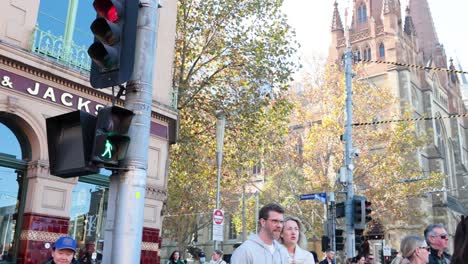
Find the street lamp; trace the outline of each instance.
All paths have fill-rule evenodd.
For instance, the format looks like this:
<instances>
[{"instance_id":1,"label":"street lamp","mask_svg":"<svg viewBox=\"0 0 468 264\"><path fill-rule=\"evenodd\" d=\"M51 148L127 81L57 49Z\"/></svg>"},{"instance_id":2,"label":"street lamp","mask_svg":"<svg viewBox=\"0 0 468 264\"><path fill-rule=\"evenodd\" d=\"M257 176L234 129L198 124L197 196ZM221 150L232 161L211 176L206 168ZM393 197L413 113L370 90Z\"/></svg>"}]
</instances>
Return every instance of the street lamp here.
<instances>
[{"instance_id":1,"label":"street lamp","mask_svg":"<svg viewBox=\"0 0 468 264\"><path fill-rule=\"evenodd\" d=\"M224 138L225 125L226 121L225 118L225 114L221 111L219 110L215 112L215 115L217 119L216 124L216 139L217 147L216 151L217 171L217 182L216 203L216 209L220 209L220 179L221 173L222 157ZM218 249L218 244L216 240L214 245L215 249Z\"/></svg>"}]
</instances>

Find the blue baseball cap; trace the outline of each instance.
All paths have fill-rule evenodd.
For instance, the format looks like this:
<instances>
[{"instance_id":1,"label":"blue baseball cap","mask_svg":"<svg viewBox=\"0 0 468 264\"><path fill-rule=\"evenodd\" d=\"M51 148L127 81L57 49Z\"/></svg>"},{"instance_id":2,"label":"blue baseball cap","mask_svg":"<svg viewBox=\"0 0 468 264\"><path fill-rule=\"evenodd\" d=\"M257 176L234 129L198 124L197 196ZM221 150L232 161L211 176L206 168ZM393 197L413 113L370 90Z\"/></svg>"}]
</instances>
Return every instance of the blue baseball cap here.
<instances>
[{"instance_id":1,"label":"blue baseball cap","mask_svg":"<svg viewBox=\"0 0 468 264\"><path fill-rule=\"evenodd\" d=\"M59 238L58 238L53 247L55 249L60 250L65 249L69 249L75 252L76 250L76 241L71 237L67 236L63 236Z\"/></svg>"}]
</instances>

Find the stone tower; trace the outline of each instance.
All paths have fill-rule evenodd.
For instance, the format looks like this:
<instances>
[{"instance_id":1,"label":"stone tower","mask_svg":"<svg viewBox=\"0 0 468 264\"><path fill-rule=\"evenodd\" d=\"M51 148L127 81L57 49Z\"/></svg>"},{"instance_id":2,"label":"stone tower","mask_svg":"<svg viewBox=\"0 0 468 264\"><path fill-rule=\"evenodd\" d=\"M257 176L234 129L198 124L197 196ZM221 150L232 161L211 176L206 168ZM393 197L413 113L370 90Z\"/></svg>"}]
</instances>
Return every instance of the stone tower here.
<instances>
[{"instance_id":1,"label":"stone tower","mask_svg":"<svg viewBox=\"0 0 468 264\"><path fill-rule=\"evenodd\" d=\"M466 118L444 118L450 115L467 113L460 92L460 82L457 75L446 71L422 70L414 68L367 62L376 60L431 67L455 69L452 60L448 60L443 46L438 39L427 0L409 0L408 6L402 7L399 0L353 0L353 6L349 7L352 14L351 24L349 28L349 38L354 57L359 58L364 65L367 80L377 86L389 86L402 103L396 109L400 109L404 104L412 107L414 117L441 117L418 123L418 129L429 134L431 138L427 146L416 153L422 172L436 171L448 175L440 192L430 194L420 199L422 208L427 208L427 223L444 223L453 239L458 214L468 213L468 154L466 130L468 123ZM346 48L346 26L342 22L336 1L332 17L331 33L332 37L328 59L329 63L340 63ZM399 244L400 238L408 233L420 233L424 226L412 226L408 229L408 225L403 223L395 223L394 226L386 226L386 239L395 249ZM374 250L378 250L378 243L374 243Z\"/></svg>"}]
</instances>

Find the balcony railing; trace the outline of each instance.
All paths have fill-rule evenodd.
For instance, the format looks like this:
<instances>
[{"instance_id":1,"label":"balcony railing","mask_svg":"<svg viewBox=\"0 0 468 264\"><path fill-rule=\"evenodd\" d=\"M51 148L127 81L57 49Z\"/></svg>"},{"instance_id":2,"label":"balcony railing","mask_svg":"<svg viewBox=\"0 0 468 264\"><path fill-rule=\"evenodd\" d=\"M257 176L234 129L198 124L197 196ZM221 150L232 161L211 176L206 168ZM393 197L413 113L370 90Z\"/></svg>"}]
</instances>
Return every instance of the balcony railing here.
<instances>
[{"instance_id":1,"label":"balcony railing","mask_svg":"<svg viewBox=\"0 0 468 264\"><path fill-rule=\"evenodd\" d=\"M72 42L68 45L65 45L63 37L54 35L49 31L45 31L36 26L31 41L31 50L32 52L43 56L62 65L82 71L89 71L91 66L91 58L87 55L87 46L79 46Z\"/></svg>"},{"instance_id":2,"label":"balcony railing","mask_svg":"<svg viewBox=\"0 0 468 264\"><path fill-rule=\"evenodd\" d=\"M36 54L43 56L57 63L65 66L71 68L86 72L89 72L91 67L91 59L87 53L87 46L79 46L72 42L66 47L62 36L56 36L49 31L45 31L36 26L31 39L31 51ZM172 92L171 105L172 107L177 108L178 92L175 87Z\"/></svg>"}]
</instances>

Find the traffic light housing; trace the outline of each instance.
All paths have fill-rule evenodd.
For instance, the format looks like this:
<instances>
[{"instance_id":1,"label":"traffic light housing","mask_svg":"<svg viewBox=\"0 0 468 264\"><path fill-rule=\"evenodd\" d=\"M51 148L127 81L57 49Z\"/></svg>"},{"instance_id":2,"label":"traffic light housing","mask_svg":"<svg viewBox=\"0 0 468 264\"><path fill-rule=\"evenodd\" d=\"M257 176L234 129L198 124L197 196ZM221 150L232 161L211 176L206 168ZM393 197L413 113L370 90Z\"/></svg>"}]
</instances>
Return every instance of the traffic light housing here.
<instances>
[{"instance_id":1,"label":"traffic light housing","mask_svg":"<svg viewBox=\"0 0 468 264\"><path fill-rule=\"evenodd\" d=\"M364 230L366 227L368 222L372 220L371 216L369 215L372 213L371 204L365 197L361 196L354 196L353 199L353 223L354 229L360 229Z\"/></svg>"},{"instance_id":2,"label":"traffic light housing","mask_svg":"<svg viewBox=\"0 0 468 264\"><path fill-rule=\"evenodd\" d=\"M372 206L372 203L366 200L364 202L364 207L365 219L364 219L366 224L370 222L372 219L371 215L372 211L371 204Z\"/></svg>"},{"instance_id":3,"label":"traffic light housing","mask_svg":"<svg viewBox=\"0 0 468 264\"><path fill-rule=\"evenodd\" d=\"M128 148L130 142L130 138L127 134L129 128L134 114L129 110L119 107L114 106L110 107L101 108L98 113L96 127L94 135L94 141L92 155L92 160L98 164L102 164L109 167L118 167L119 161L125 158Z\"/></svg>"},{"instance_id":4,"label":"traffic light housing","mask_svg":"<svg viewBox=\"0 0 468 264\"><path fill-rule=\"evenodd\" d=\"M340 202L342 203L337 203L335 207L335 217L337 218L341 218L345 217L345 206L344 202Z\"/></svg>"},{"instance_id":5,"label":"traffic light housing","mask_svg":"<svg viewBox=\"0 0 468 264\"><path fill-rule=\"evenodd\" d=\"M329 237L327 236L322 236L321 243L322 248L322 252L326 252L327 250L331 248L331 243L330 243L331 241Z\"/></svg>"},{"instance_id":6,"label":"traffic light housing","mask_svg":"<svg viewBox=\"0 0 468 264\"><path fill-rule=\"evenodd\" d=\"M344 250L344 235L343 237L344 230L342 229L336 229L335 232L335 246L337 251Z\"/></svg>"},{"instance_id":7,"label":"traffic light housing","mask_svg":"<svg viewBox=\"0 0 468 264\"><path fill-rule=\"evenodd\" d=\"M93 22L90 27L94 35L95 42L88 48L88 53L92 60L90 79L91 86L95 88L105 88L121 84L129 80L133 72L138 15L139 1L131 0L94 0L93 5L97 13L97 17Z\"/></svg>"},{"instance_id":8,"label":"traffic light housing","mask_svg":"<svg viewBox=\"0 0 468 264\"><path fill-rule=\"evenodd\" d=\"M59 177L66 178L74 177L98 173L99 169L91 162L91 155L93 143L94 133L97 118L80 110L46 119L46 124L50 171L51 174Z\"/></svg>"},{"instance_id":9,"label":"traffic light housing","mask_svg":"<svg viewBox=\"0 0 468 264\"><path fill-rule=\"evenodd\" d=\"M355 229L355 249L359 252L363 251L362 250L362 247L365 241L363 233L365 231L362 229Z\"/></svg>"}]
</instances>

